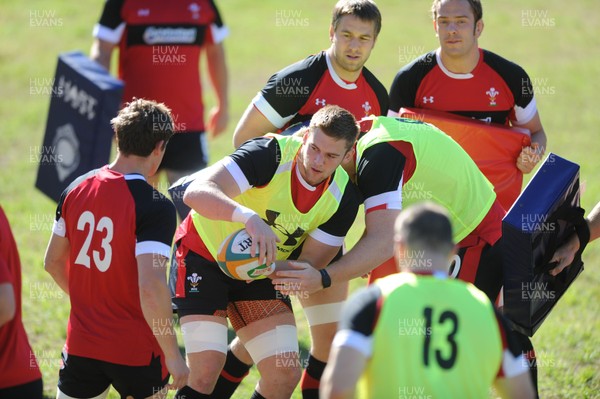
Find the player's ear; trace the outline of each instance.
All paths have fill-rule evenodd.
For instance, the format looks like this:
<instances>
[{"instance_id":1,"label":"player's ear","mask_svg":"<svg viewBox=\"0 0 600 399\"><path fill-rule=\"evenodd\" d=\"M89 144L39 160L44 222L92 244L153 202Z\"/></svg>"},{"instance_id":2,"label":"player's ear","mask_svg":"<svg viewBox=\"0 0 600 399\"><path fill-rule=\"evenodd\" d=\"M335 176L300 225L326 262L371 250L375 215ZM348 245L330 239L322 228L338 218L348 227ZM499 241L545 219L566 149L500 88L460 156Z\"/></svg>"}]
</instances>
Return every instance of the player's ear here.
<instances>
[{"instance_id":1,"label":"player's ear","mask_svg":"<svg viewBox=\"0 0 600 399\"><path fill-rule=\"evenodd\" d=\"M334 35L335 33L333 25L330 25L329 30L330 43L331 42L333 42Z\"/></svg>"},{"instance_id":2,"label":"player's ear","mask_svg":"<svg viewBox=\"0 0 600 399\"><path fill-rule=\"evenodd\" d=\"M484 28L484 23L482 19L481 19L475 23L475 38L479 38Z\"/></svg>"},{"instance_id":3,"label":"player's ear","mask_svg":"<svg viewBox=\"0 0 600 399\"><path fill-rule=\"evenodd\" d=\"M161 154L164 150L165 152L167 142L165 140L161 140L156 143L153 151L156 155Z\"/></svg>"},{"instance_id":4,"label":"player's ear","mask_svg":"<svg viewBox=\"0 0 600 399\"><path fill-rule=\"evenodd\" d=\"M433 19L432 24L433 22L433 27L437 38L438 36L439 38L438 27L436 19Z\"/></svg>"}]
</instances>

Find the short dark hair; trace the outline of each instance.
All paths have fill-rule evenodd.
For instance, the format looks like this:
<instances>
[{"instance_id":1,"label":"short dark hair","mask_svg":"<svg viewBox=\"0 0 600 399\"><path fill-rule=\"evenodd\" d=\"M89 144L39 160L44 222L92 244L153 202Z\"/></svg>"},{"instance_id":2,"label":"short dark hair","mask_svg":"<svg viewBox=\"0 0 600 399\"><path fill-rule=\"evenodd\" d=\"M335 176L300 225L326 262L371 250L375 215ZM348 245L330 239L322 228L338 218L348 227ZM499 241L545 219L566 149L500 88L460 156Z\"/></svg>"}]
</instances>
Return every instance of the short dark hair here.
<instances>
[{"instance_id":1,"label":"short dark hair","mask_svg":"<svg viewBox=\"0 0 600 399\"><path fill-rule=\"evenodd\" d=\"M124 155L134 155L144 157L149 156L156 146L157 142L164 141L165 145L174 133L174 125L170 110L165 104L147 100L134 98L131 102L127 103L119 112L117 116L111 120L111 124L117 136L117 147L120 153Z\"/></svg>"},{"instance_id":2,"label":"short dark hair","mask_svg":"<svg viewBox=\"0 0 600 399\"><path fill-rule=\"evenodd\" d=\"M472 10L474 17L475 23L482 19L483 15L481 0L464 0L468 2ZM436 20L438 15L438 11L441 6L441 3L446 0L433 0L431 10L434 20Z\"/></svg>"},{"instance_id":3,"label":"short dark hair","mask_svg":"<svg viewBox=\"0 0 600 399\"><path fill-rule=\"evenodd\" d=\"M334 6L331 25L335 31L339 22L343 16L350 15L356 16L358 18L363 21L370 22L374 22L375 34L376 39L381 30L382 22L381 14L376 4L370 0L341 0Z\"/></svg>"},{"instance_id":4,"label":"short dark hair","mask_svg":"<svg viewBox=\"0 0 600 399\"><path fill-rule=\"evenodd\" d=\"M347 144L346 149L348 152L353 146L359 133L359 127L353 114L343 108L336 105L327 105L316 112L311 118L309 128L318 128L323 131L326 135L337 140L345 140Z\"/></svg>"},{"instance_id":5,"label":"short dark hair","mask_svg":"<svg viewBox=\"0 0 600 399\"><path fill-rule=\"evenodd\" d=\"M414 250L424 250L433 251L445 256L454 248L452 228L448 213L445 208L432 202L424 202L407 207L401 212L396 221L395 226L395 241L404 243L410 248Z\"/></svg>"}]
</instances>

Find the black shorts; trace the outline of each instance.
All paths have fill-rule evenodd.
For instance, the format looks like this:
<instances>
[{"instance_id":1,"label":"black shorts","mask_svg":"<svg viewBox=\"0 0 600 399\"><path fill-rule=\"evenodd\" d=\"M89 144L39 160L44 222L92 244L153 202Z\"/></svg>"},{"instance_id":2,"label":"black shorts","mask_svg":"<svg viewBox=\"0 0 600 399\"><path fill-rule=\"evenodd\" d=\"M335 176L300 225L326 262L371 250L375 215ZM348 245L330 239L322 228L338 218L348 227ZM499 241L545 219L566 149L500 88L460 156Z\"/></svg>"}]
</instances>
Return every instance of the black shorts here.
<instances>
[{"instance_id":1,"label":"black shorts","mask_svg":"<svg viewBox=\"0 0 600 399\"><path fill-rule=\"evenodd\" d=\"M501 238L492 245L480 239L476 244L464 247L458 249L458 255L461 260L461 267L457 278L472 283L487 295L491 302L495 303L503 283L503 263L502 240ZM454 271L450 270L451 274Z\"/></svg>"},{"instance_id":2,"label":"black shorts","mask_svg":"<svg viewBox=\"0 0 600 399\"><path fill-rule=\"evenodd\" d=\"M174 134L169 141L162 161L159 167L159 170L163 168L178 171L196 171L202 169L207 166L207 146L204 132L184 132Z\"/></svg>"},{"instance_id":3,"label":"black shorts","mask_svg":"<svg viewBox=\"0 0 600 399\"><path fill-rule=\"evenodd\" d=\"M16 386L5 388L0 389L0 398L3 399L43 399L43 382L41 378L34 381Z\"/></svg>"},{"instance_id":4,"label":"black shorts","mask_svg":"<svg viewBox=\"0 0 600 399\"><path fill-rule=\"evenodd\" d=\"M62 355L63 366L59 372L58 388L65 394L74 398L88 398L97 396L104 392L111 384L123 398L130 396L136 399L149 397L161 391L168 382L169 376L159 357L151 357L147 366L128 366L72 355L66 355L64 351ZM166 378L162 376L166 374Z\"/></svg>"},{"instance_id":5,"label":"black shorts","mask_svg":"<svg viewBox=\"0 0 600 399\"><path fill-rule=\"evenodd\" d=\"M225 317L229 303L248 301L282 301L291 311L292 307L289 297L282 294L275 289L270 279L261 279L249 283L245 281L232 279L224 274L216 263L208 260L190 250L182 254L183 259L179 259L175 254L177 250L177 244L173 253L177 263L173 262L170 275L170 284L174 292L177 282L178 265L185 265L185 277L184 289L185 297L173 298L173 302L180 318L187 315L215 315ZM271 314L265 309L265 318Z\"/></svg>"}]
</instances>

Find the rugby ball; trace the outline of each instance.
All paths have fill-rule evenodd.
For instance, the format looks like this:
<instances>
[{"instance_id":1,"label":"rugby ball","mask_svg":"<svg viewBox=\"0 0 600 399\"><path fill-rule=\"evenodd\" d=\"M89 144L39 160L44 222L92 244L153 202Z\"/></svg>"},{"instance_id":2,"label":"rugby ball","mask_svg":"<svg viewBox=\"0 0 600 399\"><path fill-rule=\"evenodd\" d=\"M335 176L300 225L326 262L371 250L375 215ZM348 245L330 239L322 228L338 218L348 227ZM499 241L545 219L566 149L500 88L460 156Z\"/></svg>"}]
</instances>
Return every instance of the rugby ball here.
<instances>
[{"instance_id":1,"label":"rugby ball","mask_svg":"<svg viewBox=\"0 0 600 399\"><path fill-rule=\"evenodd\" d=\"M217 262L220 268L225 274L231 278L239 280L251 280L264 279L275 270L275 264L268 265L259 263L258 257L252 257L250 251L252 239L245 229L241 229L231 234L224 239L219 248L217 256Z\"/></svg>"}]
</instances>

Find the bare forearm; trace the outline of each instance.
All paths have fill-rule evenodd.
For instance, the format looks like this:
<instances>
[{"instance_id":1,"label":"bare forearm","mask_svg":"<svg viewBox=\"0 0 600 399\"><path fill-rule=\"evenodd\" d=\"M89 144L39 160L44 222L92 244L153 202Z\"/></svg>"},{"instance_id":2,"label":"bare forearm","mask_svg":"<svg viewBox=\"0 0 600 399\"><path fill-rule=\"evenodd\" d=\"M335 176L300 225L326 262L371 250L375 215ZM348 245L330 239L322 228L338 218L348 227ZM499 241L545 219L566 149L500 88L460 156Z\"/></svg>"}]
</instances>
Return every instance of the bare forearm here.
<instances>
[{"instance_id":1,"label":"bare forearm","mask_svg":"<svg viewBox=\"0 0 600 399\"><path fill-rule=\"evenodd\" d=\"M331 277L333 283L347 281L362 276L392 257L393 255L393 235L383 229L374 229L363 236L351 250L341 258L327 267L327 271Z\"/></svg>"},{"instance_id":2,"label":"bare forearm","mask_svg":"<svg viewBox=\"0 0 600 399\"><path fill-rule=\"evenodd\" d=\"M145 319L153 334L156 338L167 359L179 355L179 350L175 333L173 327L173 322L170 296L166 283L159 281L147 282L140 287L140 298L141 308Z\"/></svg>"},{"instance_id":3,"label":"bare forearm","mask_svg":"<svg viewBox=\"0 0 600 399\"><path fill-rule=\"evenodd\" d=\"M590 241L594 240L600 237L600 201L592 210L589 214L587 218L588 223L590 231Z\"/></svg>"},{"instance_id":4,"label":"bare forearm","mask_svg":"<svg viewBox=\"0 0 600 399\"><path fill-rule=\"evenodd\" d=\"M531 138L532 144L537 144L540 151L540 155L542 155L545 153L547 144L547 137L543 128L540 130L532 134Z\"/></svg>"},{"instance_id":5,"label":"bare forearm","mask_svg":"<svg viewBox=\"0 0 600 399\"><path fill-rule=\"evenodd\" d=\"M217 98L217 105L222 109L227 110L229 105L228 92L228 72L225 57L225 52L222 44L209 47L206 52L207 60L207 66L211 83L215 91Z\"/></svg>"}]
</instances>

